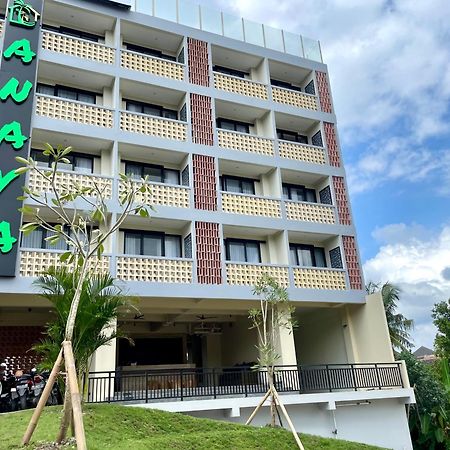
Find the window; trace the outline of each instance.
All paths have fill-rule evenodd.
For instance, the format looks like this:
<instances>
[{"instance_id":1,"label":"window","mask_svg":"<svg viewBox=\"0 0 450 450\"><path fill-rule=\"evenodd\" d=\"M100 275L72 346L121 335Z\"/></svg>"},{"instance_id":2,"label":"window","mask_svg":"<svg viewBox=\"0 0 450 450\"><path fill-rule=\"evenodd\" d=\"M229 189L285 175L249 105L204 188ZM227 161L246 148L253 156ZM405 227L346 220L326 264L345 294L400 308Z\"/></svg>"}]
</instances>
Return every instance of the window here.
<instances>
[{"instance_id":1,"label":"window","mask_svg":"<svg viewBox=\"0 0 450 450\"><path fill-rule=\"evenodd\" d=\"M104 40L103 36L101 36L71 28L62 26L60 27L43 24L42 29L55 32L62 34L73 37L91 41L94 42L103 42Z\"/></svg>"},{"instance_id":2,"label":"window","mask_svg":"<svg viewBox=\"0 0 450 450\"><path fill-rule=\"evenodd\" d=\"M314 189L304 187L306 186L283 183L283 198L288 200L297 201L302 201L306 202L317 203L316 192Z\"/></svg>"},{"instance_id":3,"label":"window","mask_svg":"<svg viewBox=\"0 0 450 450\"><path fill-rule=\"evenodd\" d=\"M154 116L167 118L169 119L178 120L178 112L175 110L167 109L159 105L149 104L141 102L129 100L125 100L126 102L126 110L128 111L140 113Z\"/></svg>"},{"instance_id":4,"label":"window","mask_svg":"<svg viewBox=\"0 0 450 450\"><path fill-rule=\"evenodd\" d=\"M308 144L308 137L305 135L300 135L299 133L292 131L277 129L277 135L278 139L294 142L305 143L303 144Z\"/></svg>"},{"instance_id":5,"label":"window","mask_svg":"<svg viewBox=\"0 0 450 450\"><path fill-rule=\"evenodd\" d=\"M152 256L177 258L181 257L181 240L180 236L174 235L170 235L160 232L150 232L124 231L124 254Z\"/></svg>"},{"instance_id":6,"label":"window","mask_svg":"<svg viewBox=\"0 0 450 450\"><path fill-rule=\"evenodd\" d=\"M326 261L325 256L324 249L320 247L315 247L311 245L295 244L290 244L290 255L291 265L297 266L312 267L326 267Z\"/></svg>"},{"instance_id":7,"label":"window","mask_svg":"<svg viewBox=\"0 0 450 450\"><path fill-rule=\"evenodd\" d=\"M174 56L168 55L159 50L154 49L134 44L129 43L125 43L126 48L127 50L147 55L172 61L176 61L176 58Z\"/></svg>"},{"instance_id":8,"label":"window","mask_svg":"<svg viewBox=\"0 0 450 450\"><path fill-rule=\"evenodd\" d=\"M281 80L271 79L271 85L274 86L280 87L286 89L298 91L301 91L301 88L298 86L292 85L291 83L282 81Z\"/></svg>"},{"instance_id":9,"label":"window","mask_svg":"<svg viewBox=\"0 0 450 450\"><path fill-rule=\"evenodd\" d=\"M132 178L139 179L143 178L148 177L148 181L169 184L180 185L180 172L177 170L164 168L163 166L154 165L131 162L125 161L125 174Z\"/></svg>"},{"instance_id":10,"label":"window","mask_svg":"<svg viewBox=\"0 0 450 450\"><path fill-rule=\"evenodd\" d=\"M71 100L83 102L85 103L96 104L96 93L69 87L56 85L55 86L38 83L37 86L37 93L54 96Z\"/></svg>"},{"instance_id":11,"label":"window","mask_svg":"<svg viewBox=\"0 0 450 450\"><path fill-rule=\"evenodd\" d=\"M236 177L225 175L221 177L222 190L223 191L255 195L255 180L247 178Z\"/></svg>"},{"instance_id":12,"label":"window","mask_svg":"<svg viewBox=\"0 0 450 450\"><path fill-rule=\"evenodd\" d=\"M218 128L222 129L249 134L250 132L250 126L252 126L252 124L236 121L229 119L218 118L216 123Z\"/></svg>"},{"instance_id":13,"label":"window","mask_svg":"<svg viewBox=\"0 0 450 450\"><path fill-rule=\"evenodd\" d=\"M94 157L89 155L75 153L71 153L65 157L71 162L69 163L58 163L58 169L72 171L82 173L90 174L94 172ZM35 149L32 149L30 153L32 158L36 161L38 166L44 167L48 167L51 165L51 161L49 157L43 154L43 151Z\"/></svg>"},{"instance_id":14,"label":"window","mask_svg":"<svg viewBox=\"0 0 450 450\"><path fill-rule=\"evenodd\" d=\"M226 255L227 261L243 262L254 263L261 263L261 256L260 241L251 240L231 239L225 239Z\"/></svg>"},{"instance_id":15,"label":"window","mask_svg":"<svg viewBox=\"0 0 450 450\"><path fill-rule=\"evenodd\" d=\"M213 71L228 75L235 76L235 77L244 78L250 74L246 72L233 69L217 65L213 65Z\"/></svg>"}]
</instances>

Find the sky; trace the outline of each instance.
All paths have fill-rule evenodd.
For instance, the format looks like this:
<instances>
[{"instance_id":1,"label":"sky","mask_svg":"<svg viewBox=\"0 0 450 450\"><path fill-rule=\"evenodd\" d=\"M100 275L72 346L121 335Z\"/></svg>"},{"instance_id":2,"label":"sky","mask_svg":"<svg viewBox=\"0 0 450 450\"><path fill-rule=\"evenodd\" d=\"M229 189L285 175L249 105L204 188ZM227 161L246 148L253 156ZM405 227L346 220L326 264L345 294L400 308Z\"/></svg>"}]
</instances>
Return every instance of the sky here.
<instances>
[{"instance_id":1,"label":"sky","mask_svg":"<svg viewBox=\"0 0 450 450\"><path fill-rule=\"evenodd\" d=\"M435 334L430 313L433 303L450 298L450 26L450 3L446 0L413 1L409 0L264 0L201 0L197 2L240 16L320 40L324 61L328 67L342 151L346 169L352 206L366 281L395 283L402 289L399 311L416 322L412 335L415 345L432 347Z\"/></svg>"}]
</instances>

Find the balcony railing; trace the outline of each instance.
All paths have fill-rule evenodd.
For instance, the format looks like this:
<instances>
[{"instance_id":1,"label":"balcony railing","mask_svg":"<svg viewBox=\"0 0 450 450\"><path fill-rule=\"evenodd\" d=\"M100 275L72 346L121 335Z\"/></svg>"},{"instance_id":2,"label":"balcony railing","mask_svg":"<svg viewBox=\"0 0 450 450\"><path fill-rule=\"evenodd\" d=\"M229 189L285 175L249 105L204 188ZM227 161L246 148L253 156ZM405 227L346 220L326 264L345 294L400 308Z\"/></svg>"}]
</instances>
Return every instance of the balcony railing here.
<instances>
[{"instance_id":1,"label":"balcony railing","mask_svg":"<svg viewBox=\"0 0 450 450\"><path fill-rule=\"evenodd\" d=\"M184 64L135 52L127 50L121 50L121 66L124 68L136 71L153 74L154 75L173 79L182 81L184 77L185 68Z\"/></svg>"},{"instance_id":2,"label":"balcony railing","mask_svg":"<svg viewBox=\"0 0 450 450\"><path fill-rule=\"evenodd\" d=\"M120 120L120 128L124 131L159 137L169 139L181 141L185 141L187 133L187 124L181 121L151 116L139 113L125 111L121 111Z\"/></svg>"},{"instance_id":3,"label":"balcony railing","mask_svg":"<svg viewBox=\"0 0 450 450\"><path fill-rule=\"evenodd\" d=\"M142 193L139 192L136 197L136 201L142 203L149 205L159 205L184 208L190 208L190 202L189 197L190 190L188 187L151 182L153 183L148 183L150 186L150 192ZM123 191L124 187L124 183L119 183L119 193ZM142 182L135 182L141 186Z\"/></svg>"},{"instance_id":4,"label":"balcony railing","mask_svg":"<svg viewBox=\"0 0 450 450\"><path fill-rule=\"evenodd\" d=\"M299 288L314 289L337 290L343 290L347 289L345 273L343 269L312 268L296 267L293 269L294 275L295 287Z\"/></svg>"},{"instance_id":5,"label":"balcony railing","mask_svg":"<svg viewBox=\"0 0 450 450\"><path fill-rule=\"evenodd\" d=\"M319 147L312 146L305 144L298 143L287 141L279 140L279 151L280 157L284 158L316 164L326 164L325 153L323 148Z\"/></svg>"},{"instance_id":6,"label":"balcony railing","mask_svg":"<svg viewBox=\"0 0 450 450\"><path fill-rule=\"evenodd\" d=\"M112 128L113 124L113 112L109 109L99 106L81 102L63 99L58 97L54 97L40 94L36 94L36 114L54 119L70 121L84 124L97 126L101 127Z\"/></svg>"},{"instance_id":7,"label":"balcony railing","mask_svg":"<svg viewBox=\"0 0 450 450\"><path fill-rule=\"evenodd\" d=\"M257 394L265 394L268 389L267 372L262 370L256 371L246 367L233 367L229 368L204 368L130 371L90 372L87 381L87 403L126 402L130 401L146 403L165 399L182 400L201 397L214 398L224 396L234 396L245 397ZM280 366L275 369L274 382L277 391L281 393L301 394L392 389L400 389L406 387L409 381L402 378L401 361L391 363L356 364L336 364L308 366Z\"/></svg>"},{"instance_id":8,"label":"balcony railing","mask_svg":"<svg viewBox=\"0 0 450 450\"><path fill-rule=\"evenodd\" d=\"M216 89L239 94L247 96L252 97L268 100L268 93L267 86L262 83L249 80L234 76L222 74L223 73L214 72L214 85Z\"/></svg>"},{"instance_id":9,"label":"balcony railing","mask_svg":"<svg viewBox=\"0 0 450 450\"><path fill-rule=\"evenodd\" d=\"M318 109L317 98L315 95L308 94L296 91L273 86L272 87L272 95L273 101L278 103L285 104L300 108L312 110L316 111Z\"/></svg>"},{"instance_id":10,"label":"balcony railing","mask_svg":"<svg viewBox=\"0 0 450 450\"><path fill-rule=\"evenodd\" d=\"M330 205L303 202L285 201L287 219L290 220L319 223L332 224L336 224L335 207Z\"/></svg>"},{"instance_id":11,"label":"balcony railing","mask_svg":"<svg viewBox=\"0 0 450 450\"><path fill-rule=\"evenodd\" d=\"M51 51L64 54L108 64L114 64L115 58L115 49L102 44L49 31L44 31L42 34L42 48Z\"/></svg>"},{"instance_id":12,"label":"balcony railing","mask_svg":"<svg viewBox=\"0 0 450 450\"><path fill-rule=\"evenodd\" d=\"M112 198L112 179L98 176L83 174L67 171L57 171L55 179L55 184L59 193L71 191L74 185L91 188L97 187L103 194L105 198ZM50 192L50 182L47 180L40 174L35 171L31 171L29 177L29 188L38 192Z\"/></svg>"},{"instance_id":13,"label":"balcony railing","mask_svg":"<svg viewBox=\"0 0 450 450\"><path fill-rule=\"evenodd\" d=\"M244 133L235 132L222 130L218 130L218 137L219 147L264 155L274 155L274 146L272 139L251 135Z\"/></svg>"},{"instance_id":14,"label":"balcony railing","mask_svg":"<svg viewBox=\"0 0 450 450\"><path fill-rule=\"evenodd\" d=\"M164 283L192 283L192 275L193 263L191 259L175 258L177 259L140 256L130 256L125 255L117 257L117 278L126 281L140 281Z\"/></svg>"},{"instance_id":15,"label":"balcony railing","mask_svg":"<svg viewBox=\"0 0 450 450\"><path fill-rule=\"evenodd\" d=\"M271 264L239 263L240 262L227 262L226 265L227 284L232 285L237 285L254 286L262 275L266 274L277 280L281 286L288 287L289 283L289 270L287 266Z\"/></svg>"},{"instance_id":16,"label":"balcony railing","mask_svg":"<svg viewBox=\"0 0 450 450\"><path fill-rule=\"evenodd\" d=\"M23 277L35 277L39 276L48 269L53 266L61 266L61 263L59 259L63 251L40 249L20 249L20 275ZM110 256L103 256L99 259L96 257L91 259L90 269L97 273L107 273L110 269Z\"/></svg>"},{"instance_id":17,"label":"balcony railing","mask_svg":"<svg viewBox=\"0 0 450 450\"><path fill-rule=\"evenodd\" d=\"M222 209L224 212L265 217L281 218L281 201L252 195L223 192L221 194L222 205Z\"/></svg>"}]
</instances>

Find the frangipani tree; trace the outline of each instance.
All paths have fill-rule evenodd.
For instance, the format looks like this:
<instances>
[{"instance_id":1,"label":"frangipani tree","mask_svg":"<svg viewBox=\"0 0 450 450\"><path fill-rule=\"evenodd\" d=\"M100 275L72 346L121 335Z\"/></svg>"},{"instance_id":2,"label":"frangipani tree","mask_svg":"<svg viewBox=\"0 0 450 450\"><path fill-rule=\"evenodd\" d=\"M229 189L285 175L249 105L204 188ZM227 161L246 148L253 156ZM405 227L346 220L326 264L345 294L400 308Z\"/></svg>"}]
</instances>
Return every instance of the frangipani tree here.
<instances>
[{"instance_id":1,"label":"frangipani tree","mask_svg":"<svg viewBox=\"0 0 450 450\"><path fill-rule=\"evenodd\" d=\"M28 172L35 177L41 177L43 184L49 188L44 191L35 191L28 187L23 187L24 195L18 199L29 202L20 209L23 214L31 218L30 222L22 226L21 230L24 236L41 226L50 233L46 239L51 245L63 240L67 245L68 250L60 255L60 262L76 270L78 282L75 288L65 328L64 340L61 344L61 350L52 372L48 392L44 391L39 404L34 413L23 439L24 444L28 443L35 428L51 387L59 372L59 368L64 358L67 375L64 411L58 442L63 439L73 411L73 418L78 449L86 449L79 390L73 352L71 346L83 282L90 271L95 269L99 260L103 255L108 238L118 230L128 216L137 214L145 218L149 217L149 210L154 209L142 201L151 188L144 178L139 184L120 173L122 188L119 192L119 202L121 210L118 214L109 218L107 204L109 197L106 186L100 186L93 177L90 186L84 186L72 180L68 186L62 186L58 181L58 165L70 163L68 157L73 148L60 146L55 148L46 143L43 153L52 162L49 168L40 167L32 158L15 158L23 166L16 170L17 174ZM48 219L49 215L58 223Z\"/></svg>"}]
</instances>

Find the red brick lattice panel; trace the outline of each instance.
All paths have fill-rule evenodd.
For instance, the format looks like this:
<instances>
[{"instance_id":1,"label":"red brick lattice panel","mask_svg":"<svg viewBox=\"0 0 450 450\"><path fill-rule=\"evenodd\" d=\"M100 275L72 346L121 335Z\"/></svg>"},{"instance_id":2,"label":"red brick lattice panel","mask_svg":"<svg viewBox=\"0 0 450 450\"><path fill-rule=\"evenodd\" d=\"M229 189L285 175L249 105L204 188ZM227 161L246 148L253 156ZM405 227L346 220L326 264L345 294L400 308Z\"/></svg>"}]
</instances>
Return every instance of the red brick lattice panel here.
<instances>
[{"instance_id":1,"label":"red brick lattice panel","mask_svg":"<svg viewBox=\"0 0 450 450\"><path fill-rule=\"evenodd\" d=\"M19 368L27 370L37 365L40 359L34 352L30 351L31 347L39 342L43 337L44 328L40 326L0 326L0 363L6 361L9 369L15 370Z\"/></svg>"},{"instance_id":2,"label":"red brick lattice panel","mask_svg":"<svg viewBox=\"0 0 450 450\"><path fill-rule=\"evenodd\" d=\"M316 78L319 95L320 104L322 112L332 113L332 105L329 87L326 73L318 71L316 71Z\"/></svg>"},{"instance_id":3,"label":"red brick lattice panel","mask_svg":"<svg viewBox=\"0 0 450 450\"><path fill-rule=\"evenodd\" d=\"M213 211L217 210L216 174L214 157L209 156L193 154L194 194L194 204L196 209L200 209Z\"/></svg>"},{"instance_id":4,"label":"red brick lattice panel","mask_svg":"<svg viewBox=\"0 0 450 450\"><path fill-rule=\"evenodd\" d=\"M362 290L362 282L361 271L358 257L356 249L356 244L354 236L342 236L344 250L348 275L349 275L350 287L351 289Z\"/></svg>"},{"instance_id":5,"label":"red brick lattice panel","mask_svg":"<svg viewBox=\"0 0 450 450\"><path fill-rule=\"evenodd\" d=\"M192 139L194 143L213 146L213 126L211 102L211 98L209 97L197 94L190 94L191 108Z\"/></svg>"},{"instance_id":6,"label":"red brick lattice panel","mask_svg":"<svg viewBox=\"0 0 450 450\"><path fill-rule=\"evenodd\" d=\"M351 218L350 211L346 189L343 177L333 176L333 183L335 195L337 206L338 215L340 224L345 225L351 225Z\"/></svg>"},{"instance_id":7,"label":"red brick lattice panel","mask_svg":"<svg viewBox=\"0 0 450 450\"><path fill-rule=\"evenodd\" d=\"M330 165L336 167L340 167L341 165L339 152L337 142L334 124L326 122L324 122L324 127L326 146L327 144L328 156Z\"/></svg>"},{"instance_id":8,"label":"red brick lattice panel","mask_svg":"<svg viewBox=\"0 0 450 450\"><path fill-rule=\"evenodd\" d=\"M189 82L195 84L203 86L210 86L209 71L208 46L206 42L198 40L192 38L188 38L188 62Z\"/></svg>"},{"instance_id":9,"label":"red brick lattice panel","mask_svg":"<svg viewBox=\"0 0 450 450\"><path fill-rule=\"evenodd\" d=\"M197 279L199 284L222 284L221 257L219 229L219 224L215 223L201 222L196 222L195 226L196 232L196 246L197 268Z\"/></svg>"}]
</instances>

